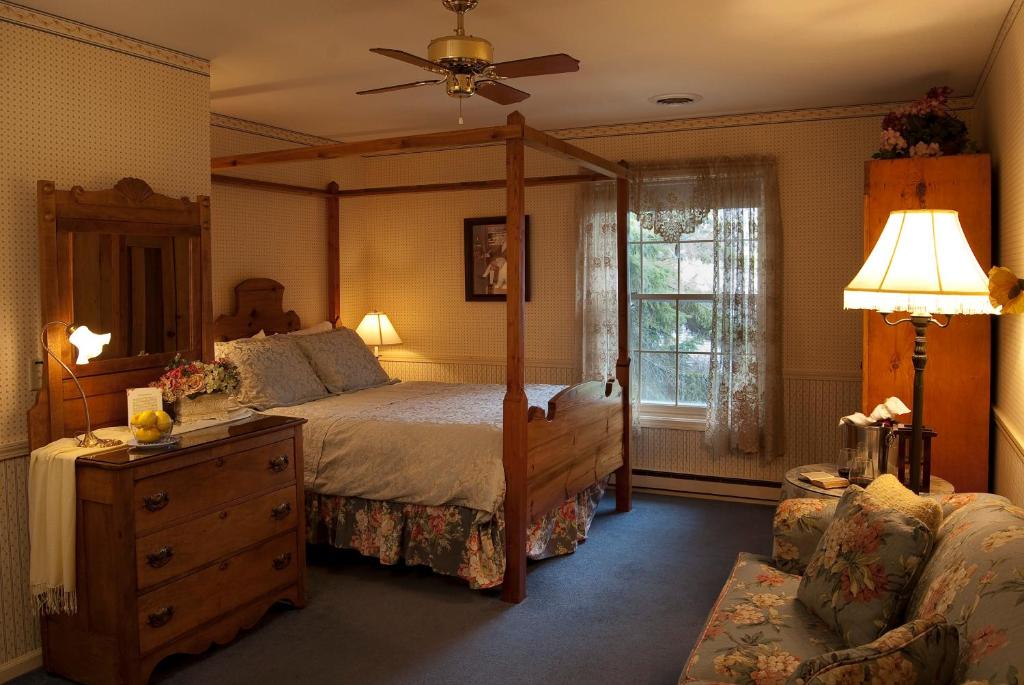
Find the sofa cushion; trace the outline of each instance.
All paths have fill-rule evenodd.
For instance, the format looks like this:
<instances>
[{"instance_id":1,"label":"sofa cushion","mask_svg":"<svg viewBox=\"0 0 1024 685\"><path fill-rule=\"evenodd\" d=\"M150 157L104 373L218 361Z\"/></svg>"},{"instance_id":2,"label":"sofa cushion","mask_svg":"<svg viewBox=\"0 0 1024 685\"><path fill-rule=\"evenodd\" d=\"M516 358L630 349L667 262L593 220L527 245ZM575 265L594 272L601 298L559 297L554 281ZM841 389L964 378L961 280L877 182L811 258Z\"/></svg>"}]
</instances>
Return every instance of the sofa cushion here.
<instances>
[{"instance_id":1,"label":"sofa cushion","mask_svg":"<svg viewBox=\"0 0 1024 685\"><path fill-rule=\"evenodd\" d=\"M795 574L802 574L814 553L821 538L834 515L838 499L795 498L782 500L777 507L773 520L773 543L772 558L776 567L785 572Z\"/></svg>"},{"instance_id":2,"label":"sofa cushion","mask_svg":"<svg viewBox=\"0 0 1024 685\"><path fill-rule=\"evenodd\" d=\"M797 594L802 603L845 639L847 646L857 646L870 642L898 623L916 580L932 548L934 535L923 522L902 512L888 508L861 488L852 485L846 491L801 580Z\"/></svg>"},{"instance_id":3,"label":"sofa cushion","mask_svg":"<svg viewBox=\"0 0 1024 685\"><path fill-rule=\"evenodd\" d=\"M958 649L958 637L956 628L948 624L942 616L910 622L890 631L868 644L816 656L802 662L787 682L791 685L835 685L857 683L885 683L889 685L941 685L952 683L956 668Z\"/></svg>"},{"instance_id":4,"label":"sofa cushion","mask_svg":"<svg viewBox=\"0 0 1024 685\"><path fill-rule=\"evenodd\" d=\"M901 511L924 522L933 533L937 531L943 516L942 506L934 498L919 496L906 487L892 474L886 473L873 480L865 489L872 498L887 507Z\"/></svg>"},{"instance_id":5,"label":"sofa cushion","mask_svg":"<svg viewBox=\"0 0 1024 685\"><path fill-rule=\"evenodd\" d=\"M941 526L934 551L921 576L907 609L907 620L941 615L958 628L960 639L959 680L997 683L1017 683L1024 672L1024 510L998 498L980 498L952 513Z\"/></svg>"},{"instance_id":6,"label":"sofa cushion","mask_svg":"<svg viewBox=\"0 0 1024 685\"><path fill-rule=\"evenodd\" d=\"M777 570L766 557L743 553L738 558L709 616L700 638L693 650L680 678L679 683L715 682L720 683L782 683L802 660L842 647L843 641L799 603L795 597L800 577Z\"/></svg>"}]
</instances>

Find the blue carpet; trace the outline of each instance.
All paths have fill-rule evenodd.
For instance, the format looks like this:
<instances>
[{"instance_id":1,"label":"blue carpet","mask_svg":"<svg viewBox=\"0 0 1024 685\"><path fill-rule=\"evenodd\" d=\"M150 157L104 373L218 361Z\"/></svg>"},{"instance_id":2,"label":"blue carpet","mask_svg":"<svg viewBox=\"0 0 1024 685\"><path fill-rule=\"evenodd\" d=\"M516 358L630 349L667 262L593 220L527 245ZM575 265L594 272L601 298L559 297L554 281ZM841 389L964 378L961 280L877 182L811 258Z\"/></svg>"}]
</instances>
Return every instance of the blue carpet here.
<instances>
[{"instance_id":1,"label":"blue carpet","mask_svg":"<svg viewBox=\"0 0 1024 685\"><path fill-rule=\"evenodd\" d=\"M306 610L273 610L258 627L225 648L216 648L199 657L175 656L162 662L151 682L172 684L311 683L337 684L546 683L673 684L739 551L769 554L771 507L643 494L637 494L633 513L615 514L613 492L603 500L588 541L572 555L530 565L527 600L517 607L501 603L494 592L472 592L460 582L408 566L386 567L353 553L330 551L311 555ZM66 682L37 671L14 681L18 685Z\"/></svg>"}]
</instances>

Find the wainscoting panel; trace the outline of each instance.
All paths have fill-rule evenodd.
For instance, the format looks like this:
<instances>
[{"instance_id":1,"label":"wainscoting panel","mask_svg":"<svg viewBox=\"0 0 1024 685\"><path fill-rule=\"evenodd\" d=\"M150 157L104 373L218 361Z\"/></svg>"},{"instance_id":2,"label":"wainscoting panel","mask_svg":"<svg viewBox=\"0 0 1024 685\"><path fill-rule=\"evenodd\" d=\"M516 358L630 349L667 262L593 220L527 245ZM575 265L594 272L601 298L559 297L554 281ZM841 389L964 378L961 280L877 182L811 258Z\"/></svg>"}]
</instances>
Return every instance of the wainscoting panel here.
<instances>
[{"instance_id":1,"label":"wainscoting panel","mask_svg":"<svg viewBox=\"0 0 1024 685\"><path fill-rule=\"evenodd\" d=\"M994 433L994 452L995 456L994 471L995 492L1006 497L1019 506L1024 506L1024 434L1012 423L1007 415L998 407L993 407L996 429Z\"/></svg>"},{"instance_id":2,"label":"wainscoting panel","mask_svg":"<svg viewBox=\"0 0 1024 685\"><path fill-rule=\"evenodd\" d=\"M39 648L39 632L36 614L32 608L28 581L29 559L27 484L28 474L28 458L24 456L0 461L0 550L4 550L0 557L0 666Z\"/></svg>"},{"instance_id":3,"label":"wainscoting panel","mask_svg":"<svg viewBox=\"0 0 1024 685\"><path fill-rule=\"evenodd\" d=\"M634 468L671 473L679 473L750 480L779 482L789 468L803 464L835 461L841 438L838 423L840 417L858 410L860 403L860 380L855 378L829 378L787 377L785 381L786 431L786 451L783 457L770 461L758 457L712 456L704 445L702 431L655 428L643 428L640 448L634 459Z\"/></svg>"}]
</instances>

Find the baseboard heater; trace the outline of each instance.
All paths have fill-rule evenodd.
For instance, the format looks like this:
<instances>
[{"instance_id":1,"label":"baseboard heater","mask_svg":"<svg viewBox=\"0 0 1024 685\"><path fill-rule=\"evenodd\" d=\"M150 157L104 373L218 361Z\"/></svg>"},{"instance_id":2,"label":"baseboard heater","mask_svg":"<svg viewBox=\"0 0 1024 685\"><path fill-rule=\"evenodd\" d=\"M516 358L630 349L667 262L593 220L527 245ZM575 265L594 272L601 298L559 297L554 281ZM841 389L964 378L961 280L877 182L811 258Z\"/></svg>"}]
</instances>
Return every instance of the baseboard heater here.
<instances>
[{"instance_id":1,"label":"baseboard heater","mask_svg":"<svg viewBox=\"0 0 1024 685\"><path fill-rule=\"evenodd\" d=\"M643 469L633 469L633 486L641 489L663 491L668 493L750 500L767 503L778 502L781 486L780 482L698 474L667 472Z\"/></svg>"}]
</instances>

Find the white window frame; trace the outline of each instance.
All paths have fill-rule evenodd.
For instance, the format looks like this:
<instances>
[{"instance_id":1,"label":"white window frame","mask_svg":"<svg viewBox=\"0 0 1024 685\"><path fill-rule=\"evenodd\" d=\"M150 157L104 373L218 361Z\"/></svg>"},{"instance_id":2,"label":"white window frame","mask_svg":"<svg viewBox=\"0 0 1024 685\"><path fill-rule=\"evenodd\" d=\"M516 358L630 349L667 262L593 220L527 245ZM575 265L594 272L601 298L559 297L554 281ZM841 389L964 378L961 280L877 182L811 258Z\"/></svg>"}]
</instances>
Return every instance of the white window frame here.
<instances>
[{"instance_id":1,"label":"white window frame","mask_svg":"<svg viewBox=\"0 0 1024 685\"><path fill-rule=\"evenodd\" d=\"M681 429L684 430L705 430L707 405L646 403L641 401L639 405L639 420L642 427ZM642 397L642 374L641 355L644 351L642 344L643 301L699 301L714 302L714 293L644 293L631 291L630 300L638 302L636 327L638 332L633 371L637 380L637 390ZM628 241L629 246L640 245L641 255L641 270L638 281L643 284L643 246L654 244L673 245L703 243L715 243L714 239L704 239L672 241L657 240L645 241ZM674 353L676 369L676 383L678 384L680 354L702 354L710 357L710 352L681 352L677 349ZM675 327L678 333L678 309ZM666 352L662 350L645 350L649 352ZM677 272L677 283L682 274ZM635 215L631 215L630 219L636 221Z\"/></svg>"}]
</instances>

